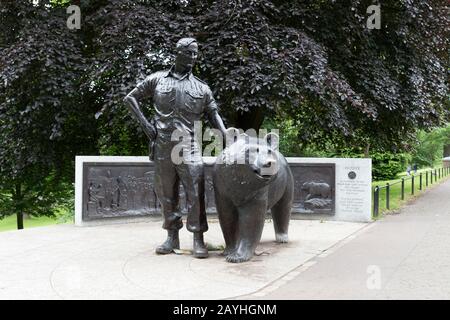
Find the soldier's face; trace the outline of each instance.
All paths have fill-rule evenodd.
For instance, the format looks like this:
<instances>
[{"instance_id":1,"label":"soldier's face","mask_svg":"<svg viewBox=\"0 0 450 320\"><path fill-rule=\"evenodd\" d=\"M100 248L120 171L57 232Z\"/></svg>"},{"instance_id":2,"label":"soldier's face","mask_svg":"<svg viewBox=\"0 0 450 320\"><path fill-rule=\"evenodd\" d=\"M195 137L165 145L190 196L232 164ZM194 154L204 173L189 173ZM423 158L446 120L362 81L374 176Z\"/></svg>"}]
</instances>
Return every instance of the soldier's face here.
<instances>
[{"instance_id":1,"label":"soldier's face","mask_svg":"<svg viewBox=\"0 0 450 320\"><path fill-rule=\"evenodd\" d=\"M197 59L198 51L198 46L196 42L192 43L188 46L180 49L179 50L177 54L176 61L177 64L184 69L192 69Z\"/></svg>"}]
</instances>

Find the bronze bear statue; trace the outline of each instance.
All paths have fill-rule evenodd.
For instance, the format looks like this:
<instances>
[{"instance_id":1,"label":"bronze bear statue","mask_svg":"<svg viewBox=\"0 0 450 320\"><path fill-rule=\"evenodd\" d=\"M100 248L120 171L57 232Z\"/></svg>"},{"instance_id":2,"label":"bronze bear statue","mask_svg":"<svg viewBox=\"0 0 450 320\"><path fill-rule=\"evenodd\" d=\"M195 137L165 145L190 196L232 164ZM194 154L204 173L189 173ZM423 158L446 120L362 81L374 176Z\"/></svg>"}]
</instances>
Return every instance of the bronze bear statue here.
<instances>
[{"instance_id":1,"label":"bronze bear statue","mask_svg":"<svg viewBox=\"0 0 450 320\"><path fill-rule=\"evenodd\" d=\"M216 204L220 224L225 241L226 247L223 254L228 262L238 263L250 260L254 254L256 248L260 241L267 211L271 211L275 232L276 241L280 243L288 242L288 229L293 198L294 184L293 176L288 163L282 154L267 143L268 134L264 139L253 138L246 135L241 135L238 140L223 150L216 160L213 170L213 180Z\"/></svg>"}]
</instances>

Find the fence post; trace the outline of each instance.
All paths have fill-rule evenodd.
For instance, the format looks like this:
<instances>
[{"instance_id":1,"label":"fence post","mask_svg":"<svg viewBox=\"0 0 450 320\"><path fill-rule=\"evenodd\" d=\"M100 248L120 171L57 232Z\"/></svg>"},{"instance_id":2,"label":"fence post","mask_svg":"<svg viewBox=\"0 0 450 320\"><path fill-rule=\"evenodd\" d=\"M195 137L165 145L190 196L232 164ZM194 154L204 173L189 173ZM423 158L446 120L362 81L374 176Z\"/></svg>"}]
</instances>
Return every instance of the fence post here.
<instances>
[{"instance_id":1,"label":"fence post","mask_svg":"<svg viewBox=\"0 0 450 320\"><path fill-rule=\"evenodd\" d=\"M422 191L422 173L420 173L419 176L419 190Z\"/></svg>"},{"instance_id":2,"label":"fence post","mask_svg":"<svg viewBox=\"0 0 450 320\"><path fill-rule=\"evenodd\" d=\"M411 178L411 194L414 195L414 175L412 175Z\"/></svg>"},{"instance_id":3,"label":"fence post","mask_svg":"<svg viewBox=\"0 0 450 320\"><path fill-rule=\"evenodd\" d=\"M434 170L435 182L438 180L437 171L435 168Z\"/></svg>"},{"instance_id":4,"label":"fence post","mask_svg":"<svg viewBox=\"0 0 450 320\"><path fill-rule=\"evenodd\" d=\"M430 184L433 184L433 172L431 169L430 174Z\"/></svg>"},{"instance_id":5,"label":"fence post","mask_svg":"<svg viewBox=\"0 0 450 320\"><path fill-rule=\"evenodd\" d=\"M374 190L374 217L378 217L379 211L379 188L377 185Z\"/></svg>"},{"instance_id":6,"label":"fence post","mask_svg":"<svg viewBox=\"0 0 450 320\"><path fill-rule=\"evenodd\" d=\"M426 187L428 187L428 171L426 171Z\"/></svg>"},{"instance_id":7,"label":"fence post","mask_svg":"<svg viewBox=\"0 0 450 320\"><path fill-rule=\"evenodd\" d=\"M390 184L388 183L386 183L386 209L390 210Z\"/></svg>"},{"instance_id":8,"label":"fence post","mask_svg":"<svg viewBox=\"0 0 450 320\"><path fill-rule=\"evenodd\" d=\"M404 200L404 178L402 178L401 181L401 199Z\"/></svg>"}]
</instances>

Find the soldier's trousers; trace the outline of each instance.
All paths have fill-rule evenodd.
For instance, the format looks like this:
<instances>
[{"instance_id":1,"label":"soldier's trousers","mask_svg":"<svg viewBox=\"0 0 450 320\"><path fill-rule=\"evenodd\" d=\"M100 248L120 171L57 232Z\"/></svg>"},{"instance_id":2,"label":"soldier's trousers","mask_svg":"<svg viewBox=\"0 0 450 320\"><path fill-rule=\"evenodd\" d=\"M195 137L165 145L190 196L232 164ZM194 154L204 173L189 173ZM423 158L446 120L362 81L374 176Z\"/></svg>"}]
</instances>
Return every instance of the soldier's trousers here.
<instances>
[{"instance_id":1,"label":"soldier's trousers","mask_svg":"<svg viewBox=\"0 0 450 320\"><path fill-rule=\"evenodd\" d=\"M177 164L171 160L172 147L178 142L166 141L158 138L155 142L154 149L155 177L155 189L158 198L161 204L164 218L163 228L169 230L177 230L183 228L182 217L179 205L179 187L181 181L186 195L187 209L187 229L192 232L206 232L208 229L205 206L204 177L204 172L203 163L200 156L199 161Z\"/></svg>"}]
</instances>

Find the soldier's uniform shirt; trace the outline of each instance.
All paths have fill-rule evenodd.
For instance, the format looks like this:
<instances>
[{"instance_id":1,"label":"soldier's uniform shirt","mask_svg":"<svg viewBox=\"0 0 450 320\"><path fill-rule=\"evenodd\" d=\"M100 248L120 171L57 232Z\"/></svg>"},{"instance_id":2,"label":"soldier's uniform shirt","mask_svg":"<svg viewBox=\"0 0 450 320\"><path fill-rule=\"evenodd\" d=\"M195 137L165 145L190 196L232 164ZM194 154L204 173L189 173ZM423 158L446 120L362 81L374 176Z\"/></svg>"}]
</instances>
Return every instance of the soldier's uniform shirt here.
<instances>
[{"instance_id":1,"label":"soldier's uniform shirt","mask_svg":"<svg viewBox=\"0 0 450 320\"><path fill-rule=\"evenodd\" d=\"M193 135L194 121L200 121L205 114L210 116L218 109L212 93L208 85L197 78L191 73L185 75L179 79L172 74L172 69L164 71L160 71L152 74L137 86L137 91L133 94L136 99L140 100L144 97L152 97L155 114L154 118L158 134L161 138L170 140L171 135L174 130L178 129Z\"/></svg>"}]
</instances>

